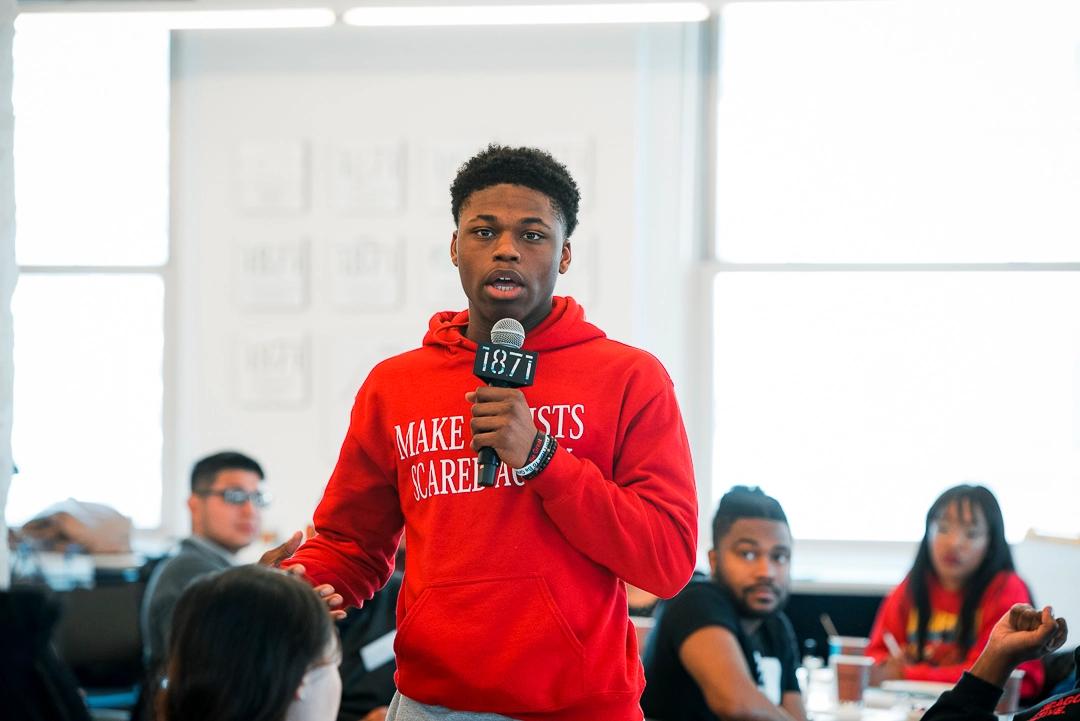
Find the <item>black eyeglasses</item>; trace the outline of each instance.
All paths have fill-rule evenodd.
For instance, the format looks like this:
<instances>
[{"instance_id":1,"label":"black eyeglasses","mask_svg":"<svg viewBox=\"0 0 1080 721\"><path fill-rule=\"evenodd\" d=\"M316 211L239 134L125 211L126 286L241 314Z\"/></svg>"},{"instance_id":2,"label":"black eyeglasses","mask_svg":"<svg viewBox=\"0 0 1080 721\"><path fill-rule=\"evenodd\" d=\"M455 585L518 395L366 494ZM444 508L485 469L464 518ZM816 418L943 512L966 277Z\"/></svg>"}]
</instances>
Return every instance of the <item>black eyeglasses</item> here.
<instances>
[{"instance_id":1,"label":"black eyeglasses","mask_svg":"<svg viewBox=\"0 0 1080 721\"><path fill-rule=\"evenodd\" d=\"M269 494L262 491L256 491L248 492L239 488L228 488L221 490L207 490L196 492L196 495L203 497L210 496L219 496L227 504L240 506L250 501L255 507L262 508L270 504L271 498Z\"/></svg>"}]
</instances>

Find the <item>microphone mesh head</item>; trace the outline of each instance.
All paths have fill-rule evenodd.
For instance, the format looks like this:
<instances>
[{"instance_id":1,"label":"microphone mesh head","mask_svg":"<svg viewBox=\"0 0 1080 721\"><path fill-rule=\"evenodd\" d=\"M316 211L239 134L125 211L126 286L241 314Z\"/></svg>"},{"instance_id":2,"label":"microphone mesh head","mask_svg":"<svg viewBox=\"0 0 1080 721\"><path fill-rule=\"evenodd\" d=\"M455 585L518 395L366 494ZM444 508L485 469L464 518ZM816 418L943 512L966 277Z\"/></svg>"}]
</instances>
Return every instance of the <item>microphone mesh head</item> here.
<instances>
[{"instance_id":1,"label":"microphone mesh head","mask_svg":"<svg viewBox=\"0 0 1080 721\"><path fill-rule=\"evenodd\" d=\"M517 349L521 348L525 339L525 334L524 329L521 323L515 319L511 318L505 318L496 322L491 330L490 338L492 343L511 347Z\"/></svg>"}]
</instances>

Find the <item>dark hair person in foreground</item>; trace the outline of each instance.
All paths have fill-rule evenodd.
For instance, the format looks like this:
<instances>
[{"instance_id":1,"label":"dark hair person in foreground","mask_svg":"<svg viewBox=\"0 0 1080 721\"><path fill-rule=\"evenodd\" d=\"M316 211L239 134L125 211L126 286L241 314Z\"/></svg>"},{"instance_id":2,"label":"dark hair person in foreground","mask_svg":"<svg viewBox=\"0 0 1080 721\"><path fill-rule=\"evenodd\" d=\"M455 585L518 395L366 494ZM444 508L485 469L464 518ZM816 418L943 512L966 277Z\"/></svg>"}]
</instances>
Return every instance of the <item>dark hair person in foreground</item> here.
<instances>
[{"instance_id":1,"label":"dark hair person in foreground","mask_svg":"<svg viewBox=\"0 0 1080 721\"><path fill-rule=\"evenodd\" d=\"M176 605L170 630L165 683L156 700L158 721L188 721L201 718L217 721L335 721L341 695L340 650L334 625L323 601L307 583L285 572L251 564L203 576L188 587Z\"/></svg>"}]
</instances>

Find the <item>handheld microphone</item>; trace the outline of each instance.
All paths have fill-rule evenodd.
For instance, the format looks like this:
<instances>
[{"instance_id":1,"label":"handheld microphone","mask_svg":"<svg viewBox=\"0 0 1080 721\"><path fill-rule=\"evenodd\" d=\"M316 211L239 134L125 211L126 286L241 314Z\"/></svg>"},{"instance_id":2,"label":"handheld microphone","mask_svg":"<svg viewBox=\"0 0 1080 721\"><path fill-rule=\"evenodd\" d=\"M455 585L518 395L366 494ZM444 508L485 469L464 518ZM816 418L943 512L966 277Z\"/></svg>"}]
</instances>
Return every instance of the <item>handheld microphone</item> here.
<instances>
[{"instance_id":1,"label":"handheld microphone","mask_svg":"<svg viewBox=\"0 0 1080 721\"><path fill-rule=\"evenodd\" d=\"M496 322L491 330L491 343L478 345L474 367L474 374L490 386L516 388L532 385L538 355L534 352L521 350L525 337L524 327L514 318L505 318ZM494 486L499 465L501 461L493 448L483 446L478 453L478 484L484 487Z\"/></svg>"}]
</instances>

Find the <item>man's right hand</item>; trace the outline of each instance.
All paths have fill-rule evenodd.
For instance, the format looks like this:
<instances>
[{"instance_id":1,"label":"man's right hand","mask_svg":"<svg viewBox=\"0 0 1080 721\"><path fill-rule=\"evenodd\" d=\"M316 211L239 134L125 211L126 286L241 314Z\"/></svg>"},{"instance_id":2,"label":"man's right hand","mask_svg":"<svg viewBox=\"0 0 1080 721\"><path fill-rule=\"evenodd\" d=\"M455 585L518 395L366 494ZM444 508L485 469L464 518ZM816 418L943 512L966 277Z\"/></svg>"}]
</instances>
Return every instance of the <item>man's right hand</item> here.
<instances>
[{"instance_id":1,"label":"man's right hand","mask_svg":"<svg viewBox=\"0 0 1080 721\"><path fill-rule=\"evenodd\" d=\"M1054 618L1051 607L1044 607L1041 612L1026 604L1015 604L994 626L986 646L971 670L972 674L994 685L1003 686L1011 673L1020 663L1040 658L1058 649L1064 644L1067 636L1067 625L1064 618Z\"/></svg>"},{"instance_id":2,"label":"man's right hand","mask_svg":"<svg viewBox=\"0 0 1080 721\"><path fill-rule=\"evenodd\" d=\"M475 453L485 446L493 448L501 460L511 468L519 468L526 465L537 430L526 398L519 389L494 387L485 385L465 394L466 401L472 405L470 426L473 436L471 447Z\"/></svg>"}]
</instances>

